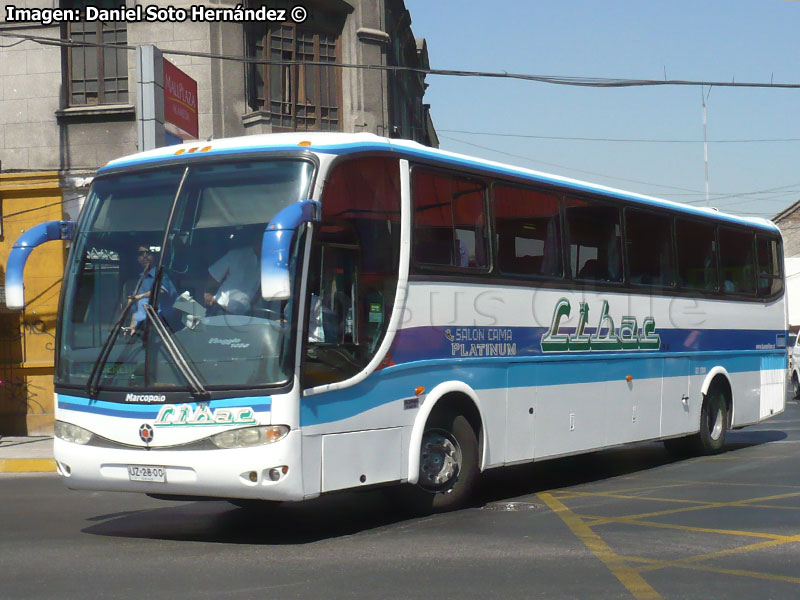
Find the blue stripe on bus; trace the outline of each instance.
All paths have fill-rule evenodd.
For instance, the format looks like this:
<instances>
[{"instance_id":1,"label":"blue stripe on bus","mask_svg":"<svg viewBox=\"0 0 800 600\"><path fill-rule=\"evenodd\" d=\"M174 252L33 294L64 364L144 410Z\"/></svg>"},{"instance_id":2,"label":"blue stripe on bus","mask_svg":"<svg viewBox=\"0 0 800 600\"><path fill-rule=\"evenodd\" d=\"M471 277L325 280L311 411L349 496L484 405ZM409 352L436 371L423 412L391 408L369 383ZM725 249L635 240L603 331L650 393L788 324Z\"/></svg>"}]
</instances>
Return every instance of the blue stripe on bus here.
<instances>
[{"instance_id":1,"label":"blue stripe on bus","mask_svg":"<svg viewBox=\"0 0 800 600\"><path fill-rule=\"evenodd\" d=\"M494 356L511 354L513 344L513 356L536 356L562 354L566 352L542 353L541 340L549 328L544 327L460 326L425 326L398 330L390 352L391 357L395 364L424 360L470 356L475 357L487 355L491 351ZM786 332L782 330L681 329L680 329L656 329L661 339L660 353L697 352L770 349L781 345L779 338L786 340ZM568 354L595 354L600 351L607 356L618 356L629 352L593 350L586 352ZM558 332L573 334L576 328L562 328ZM596 328L586 327L585 334L595 334ZM653 351L642 350L643 353L652 354Z\"/></svg>"},{"instance_id":2,"label":"blue stripe on bus","mask_svg":"<svg viewBox=\"0 0 800 600\"><path fill-rule=\"evenodd\" d=\"M114 416L128 418L155 419L164 403L144 404L132 404L95 400L87 398L63 395L58 395L58 409L69 410L107 416ZM220 408L251 407L255 412L269 411L271 407L271 397L249 397L212 400L207 404L212 410ZM187 403L195 410L200 403Z\"/></svg>"},{"instance_id":3,"label":"blue stripe on bus","mask_svg":"<svg viewBox=\"0 0 800 600\"><path fill-rule=\"evenodd\" d=\"M425 159L433 159L441 163L463 168L478 169L495 174L527 179L537 183L553 184L579 191L601 194L605 196L707 217L777 232L778 227L770 223L756 223L737 216L720 213L711 215L707 212L691 206L674 205L662 200L643 197L620 190L613 190L578 181L565 181L543 174L537 174L516 169L510 166L494 165L464 157L456 157L425 150L393 145L388 142L358 142L349 144L319 145L301 148L296 145L267 146L261 145L251 145L228 148L213 149L203 154L182 155L166 154L150 157L140 157L134 156L119 159L99 169L98 174L121 167L138 166L172 160L185 161L192 158L211 155L218 156L233 155L245 153L262 153L296 151L300 149L329 154L341 155L372 151L393 151L405 157L415 157Z\"/></svg>"},{"instance_id":4,"label":"blue stripe on bus","mask_svg":"<svg viewBox=\"0 0 800 600\"><path fill-rule=\"evenodd\" d=\"M378 371L362 382L352 387L301 398L300 421L301 426L317 425L353 417L370 409L404 398L413 397L416 386L423 386L429 391L440 383L447 381L462 381L477 391L518 387L546 386L624 381L629 374L636 380L704 374L717 366L723 366L729 373L758 372L762 367L762 359L767 357L779 367L786 364L787 350L688 353L675 355L664 353L601 355L574 355L565 354L533 358L519 357L498 357L467 359L428 360L394 366Z\"/></svg>"}]
</instances>

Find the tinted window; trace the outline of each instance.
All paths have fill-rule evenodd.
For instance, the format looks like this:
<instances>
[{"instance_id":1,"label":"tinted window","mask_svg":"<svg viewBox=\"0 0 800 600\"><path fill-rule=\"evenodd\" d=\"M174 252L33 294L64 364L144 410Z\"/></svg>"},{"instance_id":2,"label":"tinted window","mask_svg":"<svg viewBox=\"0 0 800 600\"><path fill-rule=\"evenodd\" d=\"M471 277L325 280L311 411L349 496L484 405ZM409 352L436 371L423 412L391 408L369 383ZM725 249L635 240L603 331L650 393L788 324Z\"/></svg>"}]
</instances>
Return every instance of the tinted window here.
<instances>
[{"instance_id":1,"label":"tinted window","mask_svg":"<svg viewBox=\"0 0 800 600\"><path fill-rule=\"evenodd\" d=\"M505 273L521 275L562 276L560 222L558 200L555 196L532 190L504 185L495 185L493 189L494 211L499 269Z\"/></svg>"},{"instance_id":2,"label":"tinted window","mask_svg":"<svg viewBox=\"0 0 800 600\"><path fill-rule=\"evenodd\" d=\"M712 291L718 289L717 276L717 266L715 228L711 225L678 219L675 226L678 263L678 284L684 288Z\"/></svg>"},{"instance_id":3,"label":"tinted window","mask_svg":"<svg viewBox=\"0 0 800 600\"><path fill-rule=\"evenodd\" d=\"M471 179L414 169L412 186L414 213L414 254L416 263L461 268L488 268L489 262L485 206L485 186L482 182Z\"/></svg>"},{"instance_id":4,"label":"tinted window","mask_svg":"<svg viewBox=\"0 0 800 600\"><path fill-rule=\"evenodd\" d=\"M322 222L316 226L309 264L307 289L308 325L307 342L303 359L302 382L306 388L347 379L366 366L378 349L391 317L396 293L400 250L400 173L398 159L379 157L361 157L337 163L327 180L322 197Z\"/></svg>"},{"instance_id":5,"label":"tinted window","mask_svg":"<svg viewBox=\"0 0 800 600\"><path fill-rule=\"evenodd\" d=\"M627 208L625 212L626 218L626 237L630 283L657 286L672 286L674 282L672 262L672 242L670 217L640 210Z\"/></svg>"},{"instance_id":6,"label":"tinted window","mask_svg":"<svg viewBox=\"0 0 800 600\"><path fill-rule=\"evenodd\" d=\"M755 293L755 270L753 234L725 228L719 228L720 252L720 265L723 293Z\"/></svg>"},{"instance_id":7,"label":"tinted window","mask_svg":"<svg viewBox=\"0 0 800 600\"><path fill-rule=\"evenodd\" d=\"M622 281L622 259L619 208L579 199L568 198L566 208L566 217L569 240L571 273L578 279L601 281Z\"/></svg>"},{"instance_id":8,"label":"tinted window","mask_svg":"<svg viewBox=\"0 0 800 600\"><path fill-rule=\"evenodd\" d=\"M773 238L769 238L761 235L757 235L758 271L758 294L762 296L768 296L776 294L782 290L783 284L779 258L781 249L779 241Z\"/></svg>"}]
</instances>

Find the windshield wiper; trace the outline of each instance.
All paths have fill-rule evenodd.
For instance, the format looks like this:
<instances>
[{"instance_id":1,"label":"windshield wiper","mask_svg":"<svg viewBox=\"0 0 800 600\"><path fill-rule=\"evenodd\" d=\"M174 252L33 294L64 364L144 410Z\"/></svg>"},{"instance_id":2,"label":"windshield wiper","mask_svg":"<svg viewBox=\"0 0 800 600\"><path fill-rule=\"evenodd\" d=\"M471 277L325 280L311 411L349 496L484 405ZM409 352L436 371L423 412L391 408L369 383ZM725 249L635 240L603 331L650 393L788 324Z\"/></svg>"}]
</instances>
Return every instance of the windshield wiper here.
<instances>
[{"instance_id":1,"label":"windshield wiper","mask_svg":"<svg viewBox=\"0 0 800 600\"><path fill-rule=\"evenodd\" d=\"M118 318L112 326L108 334L105 339L99 355L93 364L85 389L89 397L96 397L99 389L99 384L103 369L108 360L112 349L120 332L123 328L123 324L127 316L130 309L136 301L136 296L148 271L144 269L132 293L128 296L127 301Z\"/></svg>"},{"instance_id":2,"label":"windshield wiper","mask_svg":"<svg viewBox=\"0 0 800 600\"><path fill-rule=\"evenodd\" d=\"M209 400L210 394L183 355L151 304L145 304L144 309L149 322L163 343L165 348L179 370L191 387L191 392L194 397L200 400Z\"/></svg>"}]
</instances>

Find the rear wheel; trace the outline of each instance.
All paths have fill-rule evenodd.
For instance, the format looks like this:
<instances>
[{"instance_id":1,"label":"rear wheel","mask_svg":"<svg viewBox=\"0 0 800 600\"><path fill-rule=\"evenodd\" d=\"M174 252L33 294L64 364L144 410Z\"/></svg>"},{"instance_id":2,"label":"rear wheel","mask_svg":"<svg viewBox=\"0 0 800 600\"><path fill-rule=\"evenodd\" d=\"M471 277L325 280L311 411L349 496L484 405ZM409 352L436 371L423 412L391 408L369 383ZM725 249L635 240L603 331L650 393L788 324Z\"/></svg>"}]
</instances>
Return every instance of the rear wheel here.
<instances>
[{"instance_id":1,"label":"rear wheel","mask_svg":"<svg viewBox=\"0 0 800 600\"><path fill-rule=\"evenodd\" d=\"M797 372L792 373L793 396L795 399L800 398L800 381L798 378Z\"/></svg>"},{"instance_id":2,"label":"rear wheel","mask_svg":"<svg viewBox=\"0 0 800 600\"><path fill-rule=\"evenodd\" d=\"M700 430L695 438L697 447L701 454L715 454L721 452L724 447L728 422L728 412L726 400L724 393L718 389L711 391L706 395L701 412L700 425Z\"/></svg>"},{"instance_id":3,"label":"rear wheel","mask_svg":"<svg viewBox=\"0 0 800 600\"><path fill-rule=\"evenodd\" d=\"M700 417L700 429L698 433L690 436L664 440L664 445L668 452L678 458L684 458L696 455L703 455L716 454L722 452L724 447L729 418L725 393L720 388L709 390L704 400Z\"/></svg>"},{"instance_id":4,"label":"rear wheel","mask_svg":"<svg viewBox=\"0 0 800 600\"><path fill-rule=\"evenodd\" d=\"M435 418L430 419L423 434L421 443L419 477L418 484L411 489L409 494L412 507L418 510L439 512L453 510L464 506L472 494L479 478L478 443L475 432L467 419L461 414L446 413Z\"/></svg>"}]
</instances>

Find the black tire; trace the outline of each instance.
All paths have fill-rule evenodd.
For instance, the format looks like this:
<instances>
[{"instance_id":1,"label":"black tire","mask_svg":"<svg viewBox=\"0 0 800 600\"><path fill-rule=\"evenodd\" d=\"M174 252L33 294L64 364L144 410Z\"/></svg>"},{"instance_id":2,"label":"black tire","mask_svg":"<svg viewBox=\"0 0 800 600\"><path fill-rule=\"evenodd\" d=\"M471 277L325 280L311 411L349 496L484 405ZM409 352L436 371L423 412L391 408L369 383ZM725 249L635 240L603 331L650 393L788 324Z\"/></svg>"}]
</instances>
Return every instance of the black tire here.
<instances>
[{"instance_id":1,"label":"black tire","mask_svg":"<svg viewBox=\"0 0 800 600\"><path fill-rule=\"evenodd\" d=\"M673 456L680 459L693 456L717 454L723 451L724 447L729 418L725 393L718 388L710 390L704 400L700 417L700 429L698 433L690 436L667 439L663 441L666 450Z\"/></svg>"},{"instance_id":2,"label":"black tire","mask_svg":"<svg viewBox=\"0 0 800 600\"><path fill-rule=\"evenodd\" d=\"M800 398L800 381L798 380L798 376L796 372L792 374L793 398L796 399Z\"/></svg>"},{"instance_id":3,"label":"black tire","mask_svg":"<svg viewBox=\"0 0 800 600\"><path fill-rule=\"evenodd\" d=\"M406 486L405 500L411 509L418 512L445 512L463 507L471 498L480 475L479 468L478 441L475 432L467 419L461 414L446 413L429 420L422 437L420 457L420 471L419 482L413 486Z\"/></svg>"},{"instance_id":4,"label":"black tire","mask_svg":"<svg viewBox=\"0 0 800 600\"><path fill-rule=\"evenodd\" d=\"M701 410L700 423L700 431L694 438L697 451L704 455L716 454L723 451L725 443L726 433L728 426L728 410L724 392L717 388L712 388L706 396Z\"/></svg>"}]
</instances>

